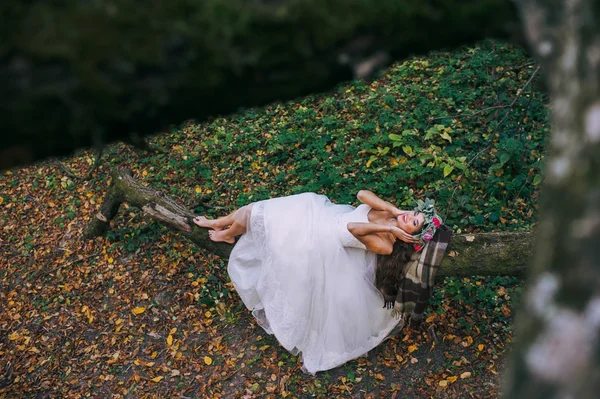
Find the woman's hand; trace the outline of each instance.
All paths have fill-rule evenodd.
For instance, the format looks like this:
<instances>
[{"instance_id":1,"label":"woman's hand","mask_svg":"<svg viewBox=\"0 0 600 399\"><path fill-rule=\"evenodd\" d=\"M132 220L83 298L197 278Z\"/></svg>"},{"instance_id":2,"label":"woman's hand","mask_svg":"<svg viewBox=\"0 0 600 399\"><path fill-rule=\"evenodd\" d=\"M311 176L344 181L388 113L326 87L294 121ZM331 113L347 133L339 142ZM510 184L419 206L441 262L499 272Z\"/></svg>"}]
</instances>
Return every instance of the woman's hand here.
<instances>
[{"instance_id":1,"label":"woman's hand","mask_svg":"<svg viewBox=\"0 0 600 399\"><path fill-rule=\"evenodd\" d=\"M391 233L398 239L405 242L410 243L416 243L418 240L410 234L403 230L397 227L393 226L391 226Z\"/></svg>"},{"instance_id":2,"label":"woman's hand","mask_svg":"<svg viewBox=\"0 0 600 399\"><path fill-rule=\"evenodd\" d=\"M407 212L408 211L405 211L401 210L396 207L392 205L391 209L388 211L396 218L397 218L403 214Z\"/></svg>"}]
</instances>

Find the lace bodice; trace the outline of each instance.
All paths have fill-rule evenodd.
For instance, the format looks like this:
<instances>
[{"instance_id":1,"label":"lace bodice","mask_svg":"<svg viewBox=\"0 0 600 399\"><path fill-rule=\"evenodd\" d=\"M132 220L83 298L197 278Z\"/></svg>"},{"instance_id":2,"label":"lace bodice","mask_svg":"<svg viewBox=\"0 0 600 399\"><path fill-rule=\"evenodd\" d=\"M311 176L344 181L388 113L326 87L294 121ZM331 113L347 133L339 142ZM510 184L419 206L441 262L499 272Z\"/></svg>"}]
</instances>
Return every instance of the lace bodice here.
<instances>
[{"instance_id":1,"label":"lace bodice","mask_svg":"<svg viewBox=\"0 0 600 399\"><path fill-rule=\"evenodd\" d=\"M370 205L362 204L353 210L353 211L343 214L338 224L338 233L343 246L364 249L367 247L362 243L353 235L348 230L346 225L350 222L368 222L368 214L371 209Z\"/></svg>"}]
</instances>

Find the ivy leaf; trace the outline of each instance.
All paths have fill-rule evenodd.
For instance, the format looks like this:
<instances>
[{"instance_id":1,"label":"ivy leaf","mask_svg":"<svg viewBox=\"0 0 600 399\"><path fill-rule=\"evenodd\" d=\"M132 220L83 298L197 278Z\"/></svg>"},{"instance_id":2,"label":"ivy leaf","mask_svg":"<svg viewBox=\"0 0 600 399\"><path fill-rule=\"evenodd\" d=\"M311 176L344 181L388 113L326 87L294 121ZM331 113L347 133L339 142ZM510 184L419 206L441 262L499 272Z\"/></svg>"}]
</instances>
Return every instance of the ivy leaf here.
<instances>
[{"instance_id":1,"label":"ivy leaf","mask_svg":"<svg viewBox=\"0 0 600 399\"><path fill-rule=\"evenodd\" d=\"M499 213L497 212L493 212L489 215L488 219L492 222L497 222L499 218Z\"/></svg>"},{"instance_id":2,"label":"ivy leaf","mask_svg":"<svg viewBox=\"0 0 600 399\"><path fill-rule=\"evenodd\" d=\"M451 174L455 167L448 164L447 163L444 167L443 173L444 177L446 177Z\"/></svg>"},{"instance_id":3,"label":"ivy leaf","mask_svg":"<svg viewBox=\"0 0 600 399\"><path fill-rule=\"evenodd\" d=\"M540 174L536 174L534 177L533 181L533 185L536 186L540 184L541 184L542 180L543 180Z\"/></svg>"},{"instance_id":4,"label":"ivy leaf","mask_svg":"<svg viewBox=\"0 0 600 399\"><path fill-rule=\"evenodd\" d=\"M391 140L395 141L399 141L403 139L402 138L400 135L394 134L389 134L388 136Z\"/></svg>"},{"instance_id":5,"label":"ivy leaf","mask_svg":"<svg viewBox=\"0 0 600 399\"><path fill-rule=\"evenodd\" d=\"M414 156L414 153L412 147L409 145L404 145L406 146L402 146L402 149L407 156L412 157Z\"/></svg>"},{"instance_id":6,"label":"ivy leaf","mask_svg":"<svg viewBox=\"0 0 600 399\"><path fill-rule=\"evenodd\" d=\"M367 162L366 165L367 168L369 168L372 163L373 162L378 158L375 156L371 156Z\"/></svg>"},{"instance_id":7,"label":"ivy leaf","mask_svg":"<svg viewBox=\"0 0 600 399\"><path fill-rule=\"evenodd\" d=\"M500 158L501 163L503 164L507 163L510 159L510 154L506 152L502 152L504 153L501 153Z\"/></svg>"},{"instance_id":8,"label":"ivy leaf","mask_svg":"<svg viewBox=\"0 0 600 399\"><path fill-rule=\"evenodd\" d=\"M450 142L451 143L452 143L452 139L450 135L446 132L444 132L439 136L442 138Z\"/></svg>"},{"instance_id":9,"label":"ivy leaf","mask_svg":"<svg viewBox=\"0 0 600 399\"><path fill-rule=\"evenodd\" d=\"M433 127L429 129L428 129L424 138L424 140L429 140L439 131L435 128Z\"/></svg>"}]
</instances>

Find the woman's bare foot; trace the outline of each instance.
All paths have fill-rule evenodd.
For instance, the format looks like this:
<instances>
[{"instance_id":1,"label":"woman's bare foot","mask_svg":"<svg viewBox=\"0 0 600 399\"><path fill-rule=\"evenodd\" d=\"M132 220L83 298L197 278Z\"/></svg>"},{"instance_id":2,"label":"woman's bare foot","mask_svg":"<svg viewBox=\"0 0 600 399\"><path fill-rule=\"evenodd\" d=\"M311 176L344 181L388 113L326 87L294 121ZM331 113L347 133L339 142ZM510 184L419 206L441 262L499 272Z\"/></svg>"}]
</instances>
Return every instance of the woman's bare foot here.
<instances>
[{"instance_id":1,"label":"woman's bare foot","mask_svg":"<svg viewBox=\"0 0 600 399\"><path fill-rule=\"evenodd\" d=\"M193 222L197 225L201 227L204 227L216 230L220 230L219 231L223 229L224 228L220 226L216 220L208 220L206 217L202 216L198 216L193 219Z\"/></svg>"},{"instance_id":2,"label":"woman's bare foot","mask_svg":"<svg viewBox=\"0 0 600 399\"><path fill-rule=\"evenodd\" d=\"M225 230L220 230L218 231L214 230L210 230L208 233L211 240L217 242L226 242L232 244L236 241L234 237L229 237L228 232Z\"/></svg>"}]
</instances>

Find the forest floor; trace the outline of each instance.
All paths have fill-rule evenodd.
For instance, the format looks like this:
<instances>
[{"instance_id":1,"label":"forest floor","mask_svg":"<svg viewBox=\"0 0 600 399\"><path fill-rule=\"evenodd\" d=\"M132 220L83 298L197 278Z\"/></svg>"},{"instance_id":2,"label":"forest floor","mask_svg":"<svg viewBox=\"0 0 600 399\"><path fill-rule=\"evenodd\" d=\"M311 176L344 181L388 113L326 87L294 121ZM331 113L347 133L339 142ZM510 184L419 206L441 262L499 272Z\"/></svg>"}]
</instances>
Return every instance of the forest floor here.
<instances>
[{"instance_id":1,"label":"forest floor","mask_svg":"<svg viewBox=\"0 0 600 399\"><path fill-rule=\"evenodd\" d=\"M356 203L355 193L366 187L403 206L415 197L434 196L445 208L446 221L456 232L527 229L534 225L544 141L548 126L545 97L527 84L535 69L521 50L501 43L485 42L475 47L413 59L396 65L374 82L353 82L339 87L335 92L259 109L242 110L237 114L199 124L192 123L151 139L151 144L165 151L154 153L137 150L120 143L107 147L102 162L87 181L69 175L52 160L0 174L0 398L260 398L264 397L441 398L485 398L498 396L513 329L512 320L522 285L520 278L503 276L443 279L436 290L421 328L398 330L365 357L312 377L302 373L299 358L289 354L257 325L237 296L226 274L226 263L158 224L147 221L139 211L124 204L106 236L84 241L82 232L97 210L109 182L108 172L114 165L131 169L137 180L167 193L195 211L219 216L249 201L306 191L318 191L341 203ZM93 152L82 151L61 162L77 175L84 175L94 162Z\"/></svg>"}]
</instances>

